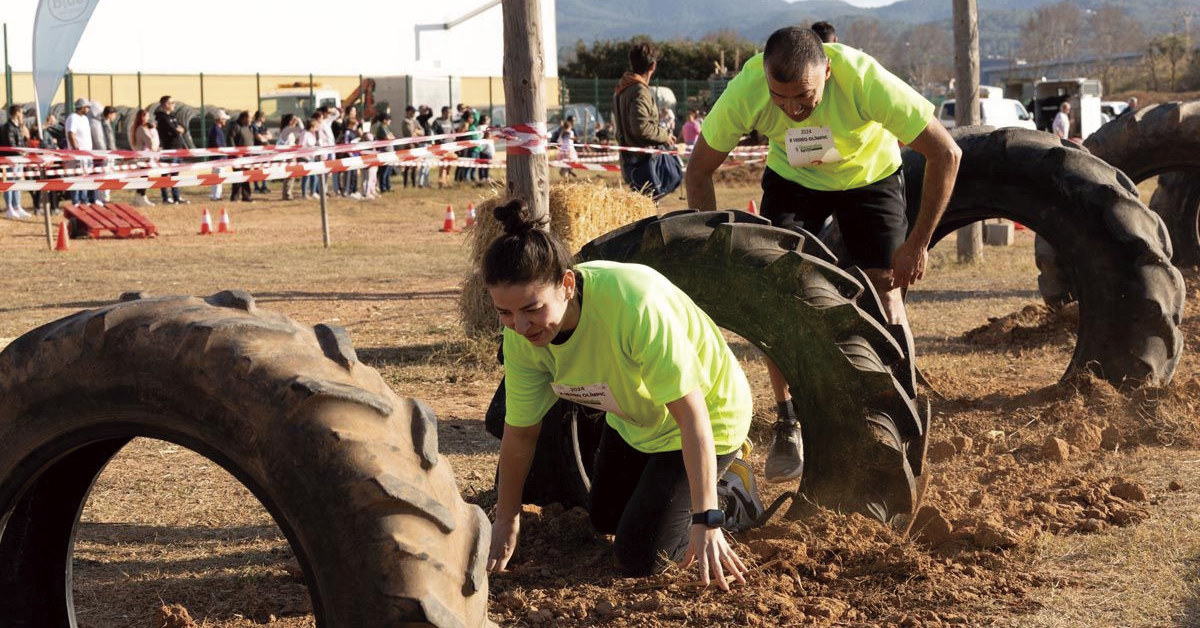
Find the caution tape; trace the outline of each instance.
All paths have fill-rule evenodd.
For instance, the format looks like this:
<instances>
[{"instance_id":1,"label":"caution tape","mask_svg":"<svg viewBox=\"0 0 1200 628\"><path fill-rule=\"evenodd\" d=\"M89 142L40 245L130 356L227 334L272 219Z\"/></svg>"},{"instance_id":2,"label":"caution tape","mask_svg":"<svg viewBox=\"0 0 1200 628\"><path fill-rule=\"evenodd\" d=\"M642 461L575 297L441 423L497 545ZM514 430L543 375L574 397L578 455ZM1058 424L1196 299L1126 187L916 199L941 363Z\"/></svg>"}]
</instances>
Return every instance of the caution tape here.
<instances>
[{"instance_id":1,"label":"caution tape","mask_svg":"<svg viewBox=\"0 0 1200 628\"><path fill-rule=\"evenodd\" d=\"M57 191L145 189L204 186L231 183L258 182L356 170L383 165L393 165L405 159L439 156L486 143L486 140L467 140L457 142L392 152L372 153L351 157L273 166L269 168L254 168L225 173L139 177L91 177L84 180L56 179L0 182L0 191Z\"/></svg>"}]
</instances>

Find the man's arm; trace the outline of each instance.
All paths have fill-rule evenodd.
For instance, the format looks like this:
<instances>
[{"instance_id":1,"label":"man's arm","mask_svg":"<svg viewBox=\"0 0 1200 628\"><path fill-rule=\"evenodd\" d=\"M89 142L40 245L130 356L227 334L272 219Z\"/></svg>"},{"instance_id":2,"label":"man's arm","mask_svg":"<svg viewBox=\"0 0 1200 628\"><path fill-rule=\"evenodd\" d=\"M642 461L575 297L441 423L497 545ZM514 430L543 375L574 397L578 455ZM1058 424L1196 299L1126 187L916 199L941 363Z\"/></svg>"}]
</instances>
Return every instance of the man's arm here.
<instances>
[{"instance_id":1,"label":"man's arm","mask_svg":"<svg viewBox=\"0 0 1200 628\"><path fill-rule=\"evenodd\" d=\"M718 151L709 146L701 134L697 139L687 166L685 177L685 185L688 205L691 208L703 211L715 211L717 206L713 181L713 173L725 160L729 153Z\"/></svg>"},{"instance_id":2,"label":"man's arm","mask_svg":"<svg viewBox=\"0 0 1200 628\"><path fill-rule=\"evenodd\" d=\"M920 135L910 143L910 147L925 157L926 161L920 209L914 225L906 240L893 256L893 288L904 288L923 278L928 258L928 248L934 232L948 204L954 185L962 154L961 150L949 133L935 118L930 121Z\"/></svg>"}]
</instances>

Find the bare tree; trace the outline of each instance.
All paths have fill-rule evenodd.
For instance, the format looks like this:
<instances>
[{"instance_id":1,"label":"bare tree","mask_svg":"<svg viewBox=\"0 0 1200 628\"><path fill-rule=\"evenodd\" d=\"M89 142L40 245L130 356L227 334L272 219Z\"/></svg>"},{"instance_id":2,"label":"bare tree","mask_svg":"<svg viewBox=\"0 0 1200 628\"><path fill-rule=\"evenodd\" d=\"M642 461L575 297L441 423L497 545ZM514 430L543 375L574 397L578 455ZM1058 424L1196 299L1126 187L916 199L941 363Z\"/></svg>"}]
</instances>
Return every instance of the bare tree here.
<instances>
[{"instance_id":1,"label":"bare tree","mask_svg":"<svg viewBox=\"0 0 1200 628\"><path fill-rule=\"evenodd\" d=\"M1061 60L1073 56L1077 49L1084 20L1084 13L1074 2L1066 1L1040 7L1026 24L1022 37L1022 45L1032 63L1038 64Z\"/></svg>"},{"instance_id":2,"label":"bare tree","mask_svg":"<svg viewBox=\"0 0 1200 628\"><path fill-rule=\"evenodd\" d=\"M880 25L877 19L858 18L851 22L839 35L840 41L863 51L881 61L885 66L889 66L886 56L891 51L893 39Z\"/></svg>"},{"instance_id":3,"label":"bare tree","mask_svg":"<svg viewBox=\"0 0 1200 628\"><path fill-rule=\"evenodd\" d=\"M1116 4L1106 3L1096 10L1087 20L1091 32L1090 45L1091 51L1097 58L1096 64L1099 69L1102 83L1107 91L1110 84L1110 77L1116 63L1110 56L1115 53L1127 52L1142 49L1145 44L1145 39L1140 22L1131 19L1126 10Z\"/></svg>"},{"instance_id":4,"label":"bare tree","mask_svg":"<svg viewBox=\"0 0 1200 628\"><path fill-rule=\"evenodd\" d=\"M1160 37L1155 40L1153 47L1157 48L1159 55L1167 61L1170 69L1170 76L1169 91L1175 91L1177 87L1177 71L1181 63L1187 58L1190 47L1186 36L1177 33Z\"/></svg>"},{"instance_id":5,"label":"bare tree","mask_svg":"<svg viewBox=\"0 0 1200 628\"><path fill-rule=\"evenodd\" d=\"M953 48L951 39L945 30L932 23L928 23L913 27L896 40L892 57L896 65L893 70L920 91L927 94L932 93L934 85L945 84L952 75Z\"/></svg>"}]
</instances>

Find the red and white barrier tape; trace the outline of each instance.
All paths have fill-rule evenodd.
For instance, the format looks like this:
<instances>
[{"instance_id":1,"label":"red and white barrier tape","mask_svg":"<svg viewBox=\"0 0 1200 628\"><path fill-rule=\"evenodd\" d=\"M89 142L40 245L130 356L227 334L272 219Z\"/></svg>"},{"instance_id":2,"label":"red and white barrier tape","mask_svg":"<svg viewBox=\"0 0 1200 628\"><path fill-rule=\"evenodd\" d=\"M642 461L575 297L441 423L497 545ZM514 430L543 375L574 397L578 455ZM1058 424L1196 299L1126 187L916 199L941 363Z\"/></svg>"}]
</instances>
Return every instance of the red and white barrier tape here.
<instances>
[{"instance_id":1,"label":"red and white barrier tape","mask_svg":"<svg viewBox=\"0 0 1200 628\"><path fill-rule=\"evenodd\" d=\"M544 121L535 123L517 124L507 127L496 129L496 135L506 140L506 150L511 154L523 155L538 154L545 154L547 147L547 140L546 127Z\"/></svg>"}]
</instances>

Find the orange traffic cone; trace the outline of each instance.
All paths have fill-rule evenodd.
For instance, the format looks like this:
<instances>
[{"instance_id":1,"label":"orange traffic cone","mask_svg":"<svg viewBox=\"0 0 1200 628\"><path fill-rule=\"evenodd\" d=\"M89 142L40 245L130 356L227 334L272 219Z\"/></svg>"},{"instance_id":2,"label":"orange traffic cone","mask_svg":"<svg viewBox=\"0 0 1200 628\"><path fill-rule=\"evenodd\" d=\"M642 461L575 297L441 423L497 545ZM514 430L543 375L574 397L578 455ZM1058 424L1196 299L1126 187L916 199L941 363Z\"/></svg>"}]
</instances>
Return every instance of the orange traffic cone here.
<instances>
[{"instance_id":1,"label":"orange traffic cone","mask_svg":"<svg viewBox=\"0 0 1200 628\"><path fill-rule=\"evenodd\" d=\"M447 205L444 217L444 222L443 227L439 230L442 232L453 232L457 231L455 224L456 219L451 205Z\"/></svg>"},{"instance_id":2,"label":"orange traffic cone","mask_svg":"<svg viewBox=\"0 0 1200 628\"><path fill-rule=\"evenodd\" d=\"M475 209L473 203L468 203L467 208L466 224L466 228L473 228L476 223L476 214Z\"/></svg>"},{"instance_id":3,"label":"orange traffic cone","mask_svg":"<svg viewBox=\"0 0 1200 628\"><path fill-rule=\"evenodd\" d=\"M57 251L66 251L70 250L70 244L69 246L70 239L67 221L61 221L59 227L55 249Z\"/></svg>"},{"instance_id":4,"label":"orange traffic cone","mask_svg":"<svg viewBox=\"0 0 1200 628\"><path fill-rule=\"evenodd\" d=\"M752 214L757 214L758 212L756 202L752 199L748 202L747 211Z\"/></svg>"},{"instance_id":5,"label":"orange traffic cone","mask_svg":"<svg viewBox=\"0 0 1200 628\"><path fill-rule=\"evenodd\" d=\"M232 233L232 230L229 217L226 209L222 206L221 214L218 226L218 233Z\"/></svg>"},{"instance_id":6,"label":"orange traffic cone","mask_svg":"<svg viewBox=\"0 0 1200 628\"><path fill-rule=\"evenodd\" d=\"M212 235L212 226L211 217L206 207L203 213L202 222L199 234L202 235Z\"/></svg>"}]
</instances>

